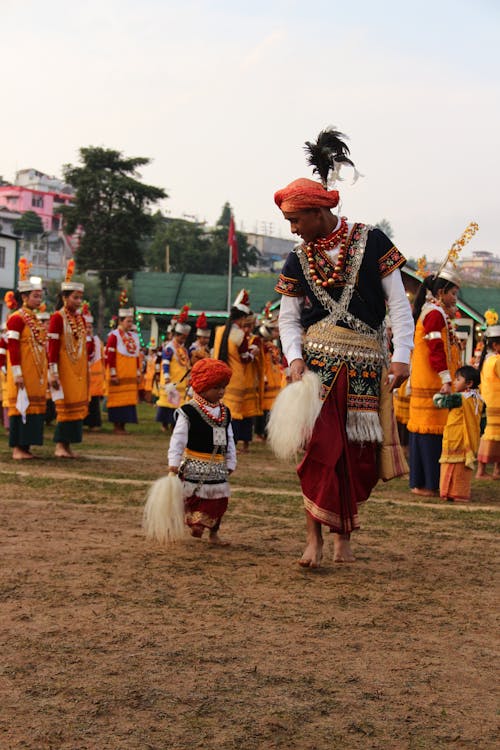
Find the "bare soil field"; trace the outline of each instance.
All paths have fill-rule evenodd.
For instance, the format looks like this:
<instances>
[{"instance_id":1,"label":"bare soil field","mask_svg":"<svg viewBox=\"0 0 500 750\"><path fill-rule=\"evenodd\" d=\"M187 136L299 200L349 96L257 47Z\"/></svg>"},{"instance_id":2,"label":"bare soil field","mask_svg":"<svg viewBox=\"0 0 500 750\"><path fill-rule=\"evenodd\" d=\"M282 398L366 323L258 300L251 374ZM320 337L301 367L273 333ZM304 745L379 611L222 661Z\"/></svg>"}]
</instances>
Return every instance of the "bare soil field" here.
<instances>
[{"instance_id":1,"label":"bare soil field","mask_svg":"<svg viewBox=\"0 0 500 750\"><path fill-rule=\"evenodd\" d=\"M333 565L329 538L324 568L308 572L296 565L304 544L304 519L294 466L276 462L264 444L254 444L249 455L242 455L232 480L234 494L220 532L232 545L222 549L190 538L167 549L144 539L141 529L142 508L148 483L165 472L168 439L152 421L152 408L142 406L142 422L126 438L111 435L107 424L102 433L87 433L74 461L54 460L50 429L37 461L12 463L5 436L0 437L1 547L0 590L0 748L40 750L186 750L192 748L231 750L286 750L491 748L498 747L496 674L498 586L496 556L500 502L500 482L474 482L474 500L468 507L411 497L403 479L378 487L362 511L362 530L353 538L357 561L349 565Z\"/></svg>"}]
</instances>

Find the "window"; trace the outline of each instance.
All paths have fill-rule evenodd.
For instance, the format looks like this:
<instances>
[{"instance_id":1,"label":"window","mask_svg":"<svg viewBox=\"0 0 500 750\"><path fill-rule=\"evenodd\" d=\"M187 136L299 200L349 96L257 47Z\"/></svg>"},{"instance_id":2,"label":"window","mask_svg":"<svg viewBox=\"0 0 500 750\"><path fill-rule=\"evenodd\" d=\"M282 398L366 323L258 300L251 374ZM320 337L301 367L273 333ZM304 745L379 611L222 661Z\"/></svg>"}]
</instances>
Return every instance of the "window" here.
<instances>
[{"instance_id":1,"label":"window","mask_svg":"<svg viewBox=\"0 0 500 750\"><path fill-rule=\"evenodd\" d=\"M35 207L39 208L43 208L44 203L43 198L43 196L32 195L32 206Z\"/></svg>"},{"instance_id":2,"label":"window","mask_svg":"<svg viewBox=\"0 0 500 750\"><path fill-rule=\"evenodd\" d=\"M6 249L4 246L0 246L0 268L5 268Z\"/></svg>"}]
</instances>

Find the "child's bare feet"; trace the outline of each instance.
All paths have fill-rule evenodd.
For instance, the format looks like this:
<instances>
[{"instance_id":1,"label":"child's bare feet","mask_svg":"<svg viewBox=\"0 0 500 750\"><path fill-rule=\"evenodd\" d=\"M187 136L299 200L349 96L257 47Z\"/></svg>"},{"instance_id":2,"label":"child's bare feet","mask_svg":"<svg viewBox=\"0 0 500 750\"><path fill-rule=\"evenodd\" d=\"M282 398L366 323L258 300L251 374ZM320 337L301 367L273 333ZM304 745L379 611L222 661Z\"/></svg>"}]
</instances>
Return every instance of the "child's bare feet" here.
<instances>
[{"instance_id":1,"label":"child's bare feet","mask_svg":"<svg viewBox=\"0 0 500 750\"><path fill-rule=\"evenodd\" d=\"M193 524L190 528L190 532L192 536L196 538L200 538L203 536L204 528L201 524Z\"/></svg>"}]
</instances>

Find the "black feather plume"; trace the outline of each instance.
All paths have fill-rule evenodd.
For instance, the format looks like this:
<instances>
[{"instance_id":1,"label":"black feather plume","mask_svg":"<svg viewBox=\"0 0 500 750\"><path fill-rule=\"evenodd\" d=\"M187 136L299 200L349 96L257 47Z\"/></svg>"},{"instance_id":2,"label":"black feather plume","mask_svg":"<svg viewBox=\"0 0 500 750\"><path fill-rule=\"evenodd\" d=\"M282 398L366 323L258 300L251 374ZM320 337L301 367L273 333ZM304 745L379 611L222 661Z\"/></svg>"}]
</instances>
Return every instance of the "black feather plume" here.
<instances>
[{"instance_id":1,"label":"black feather plume","mask_svg":"<svg viewBox=\"0 0 500 750\"><path fill-rule=\"evenodd\" d=\"M344 134L331 128L329 128L320 132L316 142L305 142L305 148L308 164L313 167L313 172L318 174L324 186L327 187L329 170L335 170L336 164L348 164L354 168L354 164L348 156L350 150L342 138L347 138Z\"/></svg>"}]
</instances>

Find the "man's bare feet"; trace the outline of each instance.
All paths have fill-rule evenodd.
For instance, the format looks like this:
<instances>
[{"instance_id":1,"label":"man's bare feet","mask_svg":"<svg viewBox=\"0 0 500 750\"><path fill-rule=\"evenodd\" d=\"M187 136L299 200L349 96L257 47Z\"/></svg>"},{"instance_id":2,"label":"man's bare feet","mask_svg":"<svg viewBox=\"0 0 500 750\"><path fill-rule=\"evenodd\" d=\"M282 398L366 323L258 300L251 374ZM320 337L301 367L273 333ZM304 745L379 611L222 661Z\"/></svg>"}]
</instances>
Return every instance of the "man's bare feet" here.
<instances>
[{"instance_id":1,"label":"man's bare feet","mask_svg":"<svg viewBox=\"0 0 500 750\"><path fill-rule=\"evenodd\" d=\"M13 449L12 458L15 460L30 460L36 458L30 452L23 449L19 447L14 447Z\"/></svg>"},{"instance_id":2,"label":"man's bare feet","mask_svg":"<svg viewBox=\"0 0 500 750\"><path fill-rule=\"evenodd\" d=\"M356 558L353 553L350 544L350 540L344 535L333 533L334 545L334 554L333 559L335 563L347 563L354 562Z\"/></svg>"},{"instance_id":3,"label":"man's bare feet","mask_svg":"<svg viewBox=\"0 0 500 750\"><path fill-rule=\"evenodd\" d=\"M217 531L213 532L214 531L210 531L208 541L211 544L223 547L230 546L230 542L227 541L222 539L219 535Z\"/></svg>"},{"instance_id":4,"label":"man's bare feet","mask_svg":"<svg viewBox=\"0 0 500 750\"><path fill-rule=\"evenodd\" d=\"M323 542L321 524L317 521L306 511L307 544L301 559L297 562L301 567L318 569L321 563L323 551Z\"/></svg>"},{"instance_id":5,"label":"man's bare feet","mask_svg":"<svg viewBox=\"0 0 500 750\"><path fill-rule=\"evenodd\" d=\"M307 545L302 556L298 562L301 567L316 569L320 567L323 553L323 542L318 543L317 540L311 540Z\"/></svg>"},{"instance_id":6,"label":"man's bare feet","mask_svg":"<svg viewBox=\"0 0 500 750\"><path fill-rule=\"evenodd\" d=\"M438 491L422 488L412 488L411 493L419 496L430 497L435 497L439 495Z\"/></svg>"}]
</instances>

